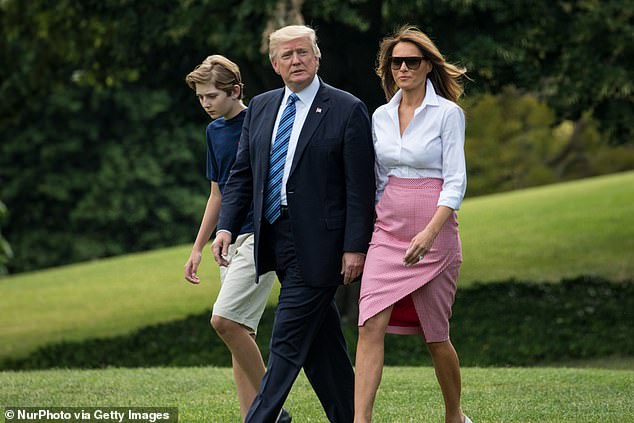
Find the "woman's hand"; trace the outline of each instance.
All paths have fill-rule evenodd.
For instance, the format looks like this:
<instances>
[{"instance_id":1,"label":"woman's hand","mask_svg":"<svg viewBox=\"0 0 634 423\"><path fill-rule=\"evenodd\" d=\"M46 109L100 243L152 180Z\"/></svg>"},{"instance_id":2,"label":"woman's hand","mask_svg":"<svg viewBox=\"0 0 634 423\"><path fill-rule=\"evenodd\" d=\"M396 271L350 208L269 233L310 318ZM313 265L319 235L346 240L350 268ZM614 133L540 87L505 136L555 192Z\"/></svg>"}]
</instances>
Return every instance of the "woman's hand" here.
<instances>
[{"instance_id":1,"label":"woman's hand","mask_svg":"<svg viewBox=\"0 0 634 423\"><path fill-rule=\"evenodd\" d=\"M438 206L438 207L432 218L425 228L412 239L403 259L403 263L407 268L417 263L422 260L423 256L429 252L436 237L447 219L454 211L454 210L446 206Z\"/></svg>"},{"instance_id":2,"label":"woman's hand","mask_svg":"<svg viewBox=\"0 0 634 423\"><path fill-rule=\"evenodd\" d=\"M403 259L403 264L408 267L418 263L431 248L437 234L426 228L413 237Z\"/></svg>"}]
</instances>

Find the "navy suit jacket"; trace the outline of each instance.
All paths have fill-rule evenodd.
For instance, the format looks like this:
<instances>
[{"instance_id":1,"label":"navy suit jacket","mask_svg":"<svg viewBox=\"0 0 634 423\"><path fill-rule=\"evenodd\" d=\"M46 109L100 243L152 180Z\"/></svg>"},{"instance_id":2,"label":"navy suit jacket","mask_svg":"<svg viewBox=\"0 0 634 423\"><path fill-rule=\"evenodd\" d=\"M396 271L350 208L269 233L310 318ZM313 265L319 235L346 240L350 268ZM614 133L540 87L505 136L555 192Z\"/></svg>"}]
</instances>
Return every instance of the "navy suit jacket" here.
<instances>
[{"instance_id":1,"label":"navy suit jacket","mask_svg":"<svg viewBox=\"0 0 634 423\"><path fill-rule=\"evenodd\" d=\"M286 187L287 199L297 259L304 282L312 286L332 286L342 283L341 269L343 252L367 252L372 230L375 189L374 166L374 154L369 116L365 104L352 95L320 81L320 87L311 106L300 134ZM281 88L256 96L250 101L243 127L237 157L224 191L218 227L237 234L253 201L255 236L255 258L258 275L274 269L271 246L261 241L264 193L268 173L273 127L285 91Z\"/></svg>"}]
</instances>

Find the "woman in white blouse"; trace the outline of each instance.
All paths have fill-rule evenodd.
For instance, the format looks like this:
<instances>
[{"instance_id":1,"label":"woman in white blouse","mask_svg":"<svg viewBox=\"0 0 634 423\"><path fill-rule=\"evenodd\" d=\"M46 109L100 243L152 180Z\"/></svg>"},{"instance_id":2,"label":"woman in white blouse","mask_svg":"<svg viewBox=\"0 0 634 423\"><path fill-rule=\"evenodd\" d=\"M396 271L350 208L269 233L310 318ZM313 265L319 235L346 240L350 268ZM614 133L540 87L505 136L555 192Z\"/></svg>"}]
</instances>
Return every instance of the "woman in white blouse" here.
<instances>
[{"instance_id":1,"label":"woman in white blouse","mask_svg":"<svg viewBox=\"0 0 634 423\"><path fill-rule=\"evenodd\" d=\"M466 175L464 151L465 118L462 110L455 102L463 94L461 79L467 71L446 62L432 41L417 28L406 26L381 42L376 73L380 78L388 103L376 109L372 120L374 143L376 155L376 223L362 278L359 308L359 333L356 360L355 401L355 422L370 422L376 393L381 379L384 357L384 336L386 332L402 334L419 334L428 346L445 403L445 422L469 423L460 406L461 379L457 354L449 338L449 323L462 256L456 214L466 191Z\"/></svg>"}]
</instances>

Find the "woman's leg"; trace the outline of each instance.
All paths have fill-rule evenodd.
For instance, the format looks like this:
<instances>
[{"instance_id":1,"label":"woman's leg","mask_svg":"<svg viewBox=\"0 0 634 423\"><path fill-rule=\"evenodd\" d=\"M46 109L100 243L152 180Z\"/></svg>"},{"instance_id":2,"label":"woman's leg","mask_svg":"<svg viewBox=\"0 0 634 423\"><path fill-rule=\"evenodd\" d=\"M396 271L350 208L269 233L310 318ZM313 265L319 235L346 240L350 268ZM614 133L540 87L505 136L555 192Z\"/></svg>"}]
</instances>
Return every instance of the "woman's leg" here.
<instances>
[{"instance_id":1,"label":"woman's leg","mask_svg":"<svg viewBox=\"0 0 634 423\"><path fill-rule=\"evenodd\" d=\"M358 341L356 355L355 384L355 423L371 422L374 402L381 379L384 360L384 338L386 329L392 312L393 306L391 306L367 320L364 325L359 327Z\"/></svg>"},{"instance_id":2,"label":"woman's leg","mask_svg":"<svg viewBox=\"0 0 634 423\"><path fill-rule=\"evenodd\" d=\"M445 423L463 423L464 417L460 406L461 388L461 379L458 356L450 340L442 342L427 343L432 359L436 375L443 395L445 406Z\"/></svg>"},{"instance_id":3,"label":"woman's leg","mask_svg":"<svg viewBox=\"0 0 634 423\"><path fill-rule=\"evenodd\" d=\"M255 341L255 336L251 330L236 322L219 316L214 315L210 321L219 336L228 347L232 355L232 363L237 392L242 418L244 419L256 395L265 372L265 366L259 349Z\"/></svg>"}]
</instances>

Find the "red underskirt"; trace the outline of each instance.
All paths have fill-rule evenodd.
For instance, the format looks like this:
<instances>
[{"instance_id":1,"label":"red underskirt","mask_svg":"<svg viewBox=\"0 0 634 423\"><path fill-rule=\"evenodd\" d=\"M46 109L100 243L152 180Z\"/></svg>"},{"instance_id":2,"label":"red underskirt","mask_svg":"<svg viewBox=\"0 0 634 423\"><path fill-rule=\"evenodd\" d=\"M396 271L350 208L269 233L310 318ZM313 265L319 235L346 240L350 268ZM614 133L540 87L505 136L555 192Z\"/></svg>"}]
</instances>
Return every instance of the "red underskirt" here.
<instances>
[{"instance_id":1,"label":"red underskirt","mask_svg":"<svg viewBox=\"0 0 634 423\"><path fill-rule=\"evenodd\" d=\"M411 295L407 295L407 296L395 303L389 322L389 326L412 327L420 327L420 323Z\"/></svg>"}]
</instances>

